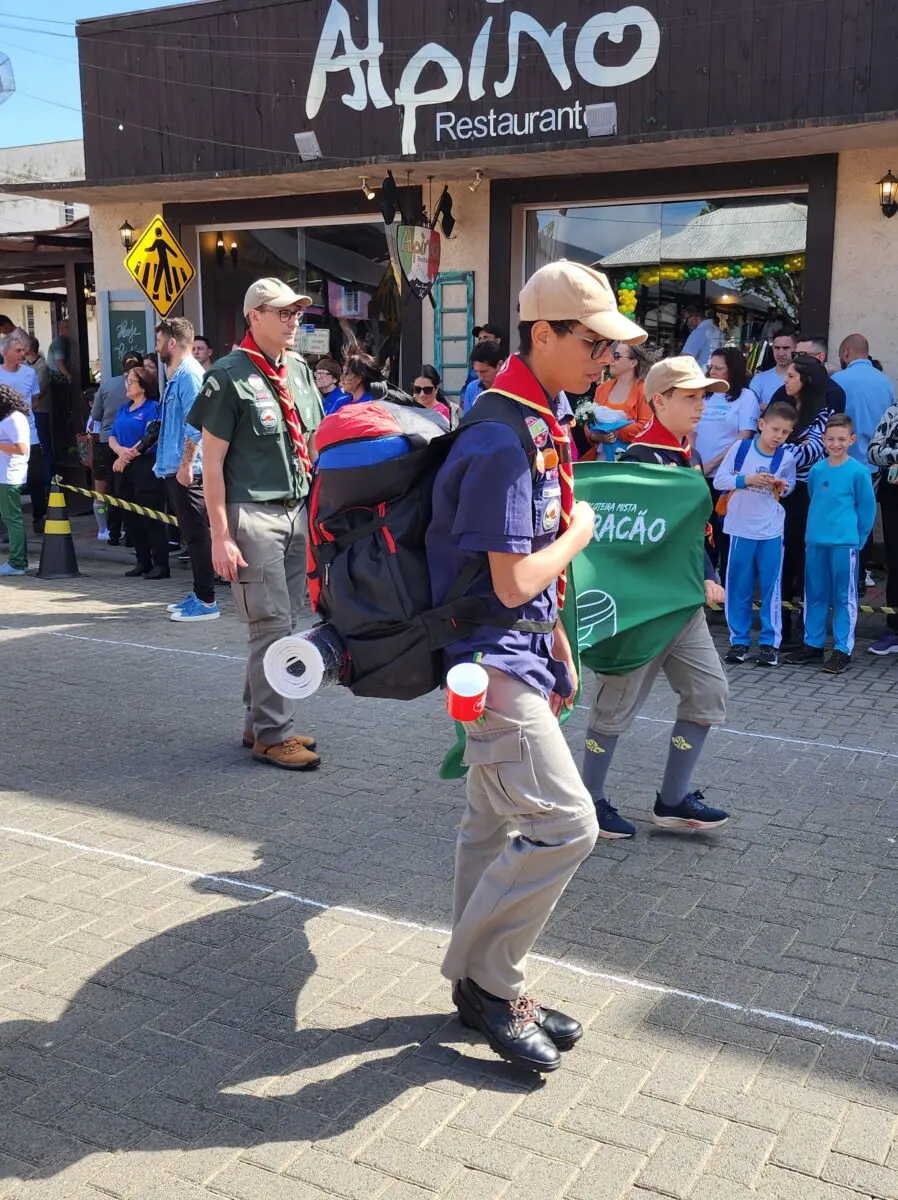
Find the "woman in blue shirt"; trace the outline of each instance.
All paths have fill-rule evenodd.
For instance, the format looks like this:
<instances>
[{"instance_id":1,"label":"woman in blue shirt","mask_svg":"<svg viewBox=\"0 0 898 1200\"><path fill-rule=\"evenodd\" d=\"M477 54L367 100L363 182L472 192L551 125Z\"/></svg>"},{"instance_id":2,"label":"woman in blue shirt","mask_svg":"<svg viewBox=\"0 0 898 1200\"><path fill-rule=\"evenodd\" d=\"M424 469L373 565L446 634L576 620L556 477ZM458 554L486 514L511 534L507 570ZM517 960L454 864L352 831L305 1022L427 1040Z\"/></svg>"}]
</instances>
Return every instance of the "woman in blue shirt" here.
<instances>
[{"instance_id":1,"label":"woman in blue shirt","mask_svg":"<svg viewBox=\"0 0 898 1200\"><path fill-rule=\"evenodd\" d=\"M156 377L142 366L133 368L127 373L126 390L129 404L121 407L114 420L109 437L109 448L116 455L112 470L120 477L119 498L159 511L164 509L164 485L154 474L156 429L148 429L148 425L160 419L159 393ZM129 577L144 576L151 579L169 578L170 572L168 562L168 535L165 523L131 513L125 510L124 521L134 547L137 561L136 565L125 573Z\"/></svg>"}]
</instances>

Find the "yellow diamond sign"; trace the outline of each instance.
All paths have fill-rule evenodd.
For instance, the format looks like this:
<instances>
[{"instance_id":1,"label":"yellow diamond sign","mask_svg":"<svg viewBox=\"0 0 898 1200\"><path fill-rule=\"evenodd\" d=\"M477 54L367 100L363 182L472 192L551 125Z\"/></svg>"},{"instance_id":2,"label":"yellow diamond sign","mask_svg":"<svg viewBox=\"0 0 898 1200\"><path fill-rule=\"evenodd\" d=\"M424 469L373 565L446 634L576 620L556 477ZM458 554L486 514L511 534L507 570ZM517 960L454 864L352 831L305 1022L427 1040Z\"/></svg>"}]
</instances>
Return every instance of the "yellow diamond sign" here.
<instances>
[{"instance_id":1,"label":"yellow diamond sign","mask_svg":"<svg viewBox=\"0 0 898 1200\"><path fill-rule=\"evenodd\" d=\"M124 266L160 316L165 318L185 291L195 276L195 270L187 255L161 217L157 215L147 226L124 260Z\"/></svg>"}]
</instances>

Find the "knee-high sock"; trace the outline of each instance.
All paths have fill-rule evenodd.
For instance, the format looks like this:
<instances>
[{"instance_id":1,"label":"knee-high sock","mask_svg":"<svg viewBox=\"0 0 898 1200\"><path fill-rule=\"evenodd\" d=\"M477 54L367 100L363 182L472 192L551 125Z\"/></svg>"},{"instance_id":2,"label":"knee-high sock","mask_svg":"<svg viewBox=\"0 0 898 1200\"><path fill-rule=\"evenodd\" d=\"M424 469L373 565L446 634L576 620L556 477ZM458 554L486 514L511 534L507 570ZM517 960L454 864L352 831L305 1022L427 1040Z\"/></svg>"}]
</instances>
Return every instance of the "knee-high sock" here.
<instances>
[{"instance_id":1,"label":"knee-high sock","mask_svg":"<svg viewBox=\"0 0 898 1200\"><path fill-rule=\"evenodd\" d=\"M105 501L99 501L95 500L93 503L93 509L99 533L104 533L108 532L107 514L107 505Z\"/></svg>"},{"instance_id":2,"label":"knee-high sock","mask_svg":"<svg viewBox=\"0 0 898 1200\"><path fill-rule=\"evenodd\" d=\"M606 781L618 740L617 735L606 735L592 729L588 729L582 772L583 782L595 802L606 798Z\"/></svg>"},{"instance_id":3,"label":"knee-high sock","mask_svg":"<svg viewBox=\"0 0 898 1200\"><path fill-rule=\"evenodd\" d=\"M679 805L690 792L690 783L693 771L711 727L684 720L677 720L672 731L667 762L660 792L662 803L671 807Z\"/></svg>"}]
</instances>

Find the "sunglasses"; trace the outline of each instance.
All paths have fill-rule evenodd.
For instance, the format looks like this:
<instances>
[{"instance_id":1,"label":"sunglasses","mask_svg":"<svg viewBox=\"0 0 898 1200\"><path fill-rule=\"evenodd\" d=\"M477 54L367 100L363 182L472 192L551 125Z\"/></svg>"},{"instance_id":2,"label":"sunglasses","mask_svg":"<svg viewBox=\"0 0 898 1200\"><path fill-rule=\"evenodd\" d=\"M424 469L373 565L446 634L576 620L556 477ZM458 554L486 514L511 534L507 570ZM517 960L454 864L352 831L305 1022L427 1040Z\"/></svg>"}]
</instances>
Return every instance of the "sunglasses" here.
<instances>
[{"instance_id":1,"label":"sunglasses","mask_svg":"<svg viewBox=\"0 0 898 1200\"><path fill-rule=\"evenodd\" d=\"M436 388L432 385L426 386L413 385L413 393L416 394L432 395Z\"/></svg>"},{"instance_id":2,"label":"sunglasses","mask_svg":"<svg viewBox=\"0 0 898 1200\"><path fill-rule=\"evenodd\" d=\"M609 341L604 339L600 340L593 339L573 329L568 329L568 333L591 346L591 359L599 359L605 352L609 345Z\"/></svg>"},{"instance_id":3,"label":"sunglasses","mask_svg":"<svg viewBox=\"0 0 898 1200\"><path fill-rule=\"evenodd\" d=\"M612 360L616 361L620 361L622 359L626 361L634 361L630 355L626 355L618 351L613 351L611 355Z\"/></svg>"}]
</instances>

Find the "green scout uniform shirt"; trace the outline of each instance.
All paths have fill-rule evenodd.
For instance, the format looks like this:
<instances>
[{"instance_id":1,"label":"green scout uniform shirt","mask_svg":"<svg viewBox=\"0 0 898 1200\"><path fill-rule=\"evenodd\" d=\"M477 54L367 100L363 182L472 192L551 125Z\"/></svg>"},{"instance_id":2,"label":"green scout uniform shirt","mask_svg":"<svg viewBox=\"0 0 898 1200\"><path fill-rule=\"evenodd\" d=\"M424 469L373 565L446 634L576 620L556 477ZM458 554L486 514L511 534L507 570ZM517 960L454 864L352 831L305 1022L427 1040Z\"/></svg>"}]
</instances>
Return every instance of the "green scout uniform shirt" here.
<instances>
[{"instance_id":1,"label":"green scout uniform shirt","mask_svg":"<svg viewBox=\"0 0 898 1200\"><path fill-rule=\"evenodd\" d=\"M224 461L224 477L227 503L240 503L302 498L308 493L310 484L295 456L278 397L248 355L241 350L235 350L212 364L188 417L189 422L228 442L229 448ZM288 350L285 355L289 387L306 438L313 433L323 417L321 400L308 365L298 354Z\"/></svg>"}]
</instances>

